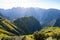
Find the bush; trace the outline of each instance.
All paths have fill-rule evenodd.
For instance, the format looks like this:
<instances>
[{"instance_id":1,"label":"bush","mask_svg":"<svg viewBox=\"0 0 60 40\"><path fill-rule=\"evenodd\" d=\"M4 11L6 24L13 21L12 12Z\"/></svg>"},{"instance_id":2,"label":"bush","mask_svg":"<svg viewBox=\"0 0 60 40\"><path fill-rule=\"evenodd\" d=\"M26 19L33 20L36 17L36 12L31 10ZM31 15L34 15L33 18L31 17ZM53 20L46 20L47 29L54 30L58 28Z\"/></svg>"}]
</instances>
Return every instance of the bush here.
<instances>
[{"instance_id":1,"label":"bush","mask_svg":"<svg viewBox=\"0 0 60 40\"><path fill-rule=\"evenodd\" d=\"M8 37L4 37L0 40L14 40L14 38Z\"/></svg>"},{"instance_id":2,"label":"bush","mask_svg":"<svg viewBox=\"0 0 60 40\"><path fill-rule=\"evenodd\" d=\"M46 36L45 38L45 35L38 32L37 32L35 33L34 34L34 39L37 40L45 40Z\"/></svg>"},{"instance_id":3,"label":"bush","mask_svg":"<svg viewBox=\"0 0 60 40\"><path fill-rule=\"evenodd\" d=\"M48 37L52 37L54 39L60 40L60 28L58 27L46 27L48 28L43 28L43 29L39 31L34 33L34 36L35 40L44 40L48 38Z\"/></svg>"}]
</instances>

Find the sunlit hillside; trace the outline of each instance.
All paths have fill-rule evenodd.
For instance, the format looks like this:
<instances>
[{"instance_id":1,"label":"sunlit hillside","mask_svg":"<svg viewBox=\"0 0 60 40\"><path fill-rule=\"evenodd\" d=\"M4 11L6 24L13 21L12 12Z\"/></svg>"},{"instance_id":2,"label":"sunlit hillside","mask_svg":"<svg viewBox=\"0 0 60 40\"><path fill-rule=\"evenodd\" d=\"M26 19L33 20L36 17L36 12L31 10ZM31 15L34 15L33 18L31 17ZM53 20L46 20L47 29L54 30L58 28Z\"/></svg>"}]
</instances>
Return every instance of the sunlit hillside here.
<instances>
[{"instance_id":1,"label":"sunlit hillside","mask_svg":"<svg viewBox=\"0 0 60 40\"><path fill-rule=\"evenodd\" d=\"M6 34L13 35L19 35L23 33L24 32L20 29L16 27L18 26L13 25L15 24L10 21L1 17L0 18L0 31Z\"/></svg>"},{"instance_id":2,"label":"sunlit hillside","mask_svg":"<svg viewBox=\"0 0 60 40\"><path fill-rule=\"evenodd\" d=\"M60 38L60 28L57 24L58 27L52 25L56 24L57 21L55 20L51 21L48 26L49 27L43 27L42 29L42 27L37 19L36 19L32 16L28 16L16 19L13 21L11 21L0 16L0 36L1 38L0 39L3 40L14 40L12 39L17 40L51 40L49 39L54 40L59 40ZM58 22L58 24L59 24L59 23Z\"/></svg>"},{"instance_id":3,"label":"sunlit hillside","mask_svg":"<svg viewBox=\"0 0 60 40\"><path fill-rule=\"evenodd\" d=\"M44 28L41 30L34 33L34 36L36 40L51 40L49 39L55 40L59 40L60 38L60 27L48 27Z\"/></svg>"}]
</instances>

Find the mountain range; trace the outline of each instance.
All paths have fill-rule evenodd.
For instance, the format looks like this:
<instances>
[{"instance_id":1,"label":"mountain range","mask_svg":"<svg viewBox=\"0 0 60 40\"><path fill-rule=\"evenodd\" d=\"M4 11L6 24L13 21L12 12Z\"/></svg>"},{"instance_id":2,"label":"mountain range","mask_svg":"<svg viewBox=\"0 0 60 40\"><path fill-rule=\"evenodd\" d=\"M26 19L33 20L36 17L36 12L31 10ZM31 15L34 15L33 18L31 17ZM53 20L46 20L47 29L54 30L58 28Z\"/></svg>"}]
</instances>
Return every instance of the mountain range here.
<instances>
[{"instance_id":1,"label":"mountain range","mask_svg":"<svg viewBox=\"0 0 60 40\"><path fill-rule=\"evenodd\" d=\"M59 19L60 17L60 10L51 8L49 9L36 8L30 7L32 8L24 8L18 7L16 8L8 9L4 10L6 9L0 9L0 13L6 18L10 20L12 20L20 18L26 16L32 16L36 18L41 24L43 26L47 26L48 23L55 19Z\"/></svg>"},{"instance_id":2,"label":"mountain range","mask_svg":"<svg viewBox=\"0 0 60 40\"><path fill-rule=\"evenodd\" d=\"M51 26L56 27L60 27L59 23L60 25L60 10L56 9L51 9L53 8L49 9L35 8L22 8L18 7L16 8L8 9L4 10L6 9L0 9L0 32L8 35L18 35L27 34L31 34L35 32L36 31L38 31L45 27L50 27Z\"/></svg>"}]
</instances>

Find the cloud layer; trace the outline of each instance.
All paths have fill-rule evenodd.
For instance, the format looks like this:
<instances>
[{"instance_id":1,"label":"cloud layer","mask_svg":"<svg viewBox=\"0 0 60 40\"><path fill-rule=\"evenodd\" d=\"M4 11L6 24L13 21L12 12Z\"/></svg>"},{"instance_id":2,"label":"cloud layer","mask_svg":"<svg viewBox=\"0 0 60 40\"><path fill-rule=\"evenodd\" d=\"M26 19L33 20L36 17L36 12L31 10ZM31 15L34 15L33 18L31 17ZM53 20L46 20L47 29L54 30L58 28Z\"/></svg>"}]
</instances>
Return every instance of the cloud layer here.
<instances>
[{"instance_id":1,"label":"cloud layer","mask_svg":"<svg viewBox=\"0 0 60 40\"><path fill-rule=\"evenodd\" d=\"M52 1L54 0L0 0L0 8L9 9L13 7L26 7L24 8L31 7L35 7L44 8L48 8L46 9L50 8L53 8L60 9L59 3L60 5L59 1L60 3L60 1L56 0Z\"/></svg>"}]
</instances>

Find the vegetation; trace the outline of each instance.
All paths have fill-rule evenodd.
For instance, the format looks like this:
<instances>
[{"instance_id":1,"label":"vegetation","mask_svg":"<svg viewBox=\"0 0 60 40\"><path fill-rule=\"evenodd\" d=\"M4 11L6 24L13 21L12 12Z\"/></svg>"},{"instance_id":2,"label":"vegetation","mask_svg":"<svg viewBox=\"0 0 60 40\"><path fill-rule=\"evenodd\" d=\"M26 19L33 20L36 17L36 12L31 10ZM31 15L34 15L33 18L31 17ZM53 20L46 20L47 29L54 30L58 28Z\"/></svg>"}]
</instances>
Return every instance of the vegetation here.
<instances>
[{"instance_id":1,"label":"vegetation","mask_svg":"<svg viewBox=\"0 0 60 40\"><path fill-rule=\"evenodd\" d=\"M27 17L29 16L25 17L23 17L15 20L14 22L17 27L21 29L23 29L21 30L25 32L25 34L31 34L35 32L36 31L41 29L41 26L38 20L37 20L32 16Z\"/></svg>"},{"instance_id":2,"label":"vegetation","mask_svg":"<svg viewBox=\"0 0 60 40\"><path fill-rule=\"evenodd\" d=\"M58 27L48 27L44 28L40 31L34 33L34 36L36 40L44 40L50 37L52 37L52 38L57 40L60 39L60 28Z\"/></svg>"},{"instance_id":3,"label":"vegetation","mask_svg":"<svg viewBox=\"0 0 60 40\"><path fill-rule=\"evenodd\" d=\"M23 31L16 26L14 25L15 24L10 21L6 19L3 19L1 16L0 18L0 32L5 33L3 34L14 35L19 35L23 34Z\"/></svg>"},{"instance_id":4,"label":"vegetation","mask_svg":"<svg viewBox=\"0 0 60 40\"><path fill-rule=\"evenodd\" d=\"M42 29L42 30L34 32L35 33L30 35L26 35L18 36L14 37L14 39L19 40L51 40L49 39L55 40L59 40L60 38L60 27L46 27ZM10 37L9 38L10 40ZM13 40L13 37L12 38Z\"/></svg>"},{"instance_id":5,"label":"vegetation","mask_svg":"<svg viewBox=\"0 0 60 40\"><path fill-rule=\"evenodd\" d=\"M50 24L46 26L50 26L50 27L45 27L45 28L41 29L41 26L38 20L37 20L33 16L30 16L30 17L24 17L14 20L14 22L9 21L9 20L5 19L4 18L0 17L0 36L1 38L0 38L1 40L47 40L47 39L49 40L49 39L53 39L53 40L60 40L60 27L51 27L52 26L54 25L55 26L56 25L56 23L55 24L53 22L57 22L56 20L53 20L53 22L50 22ZM58 22L57 24L59 24ZM51 25L51 24L53 24ZM41 30L40 29L41 29ZM40 31L39 30L40 30ZM36 32L35 32L36 31ZM33 34L34 33L34 34Z\"/></svg>"}]
</instances>

